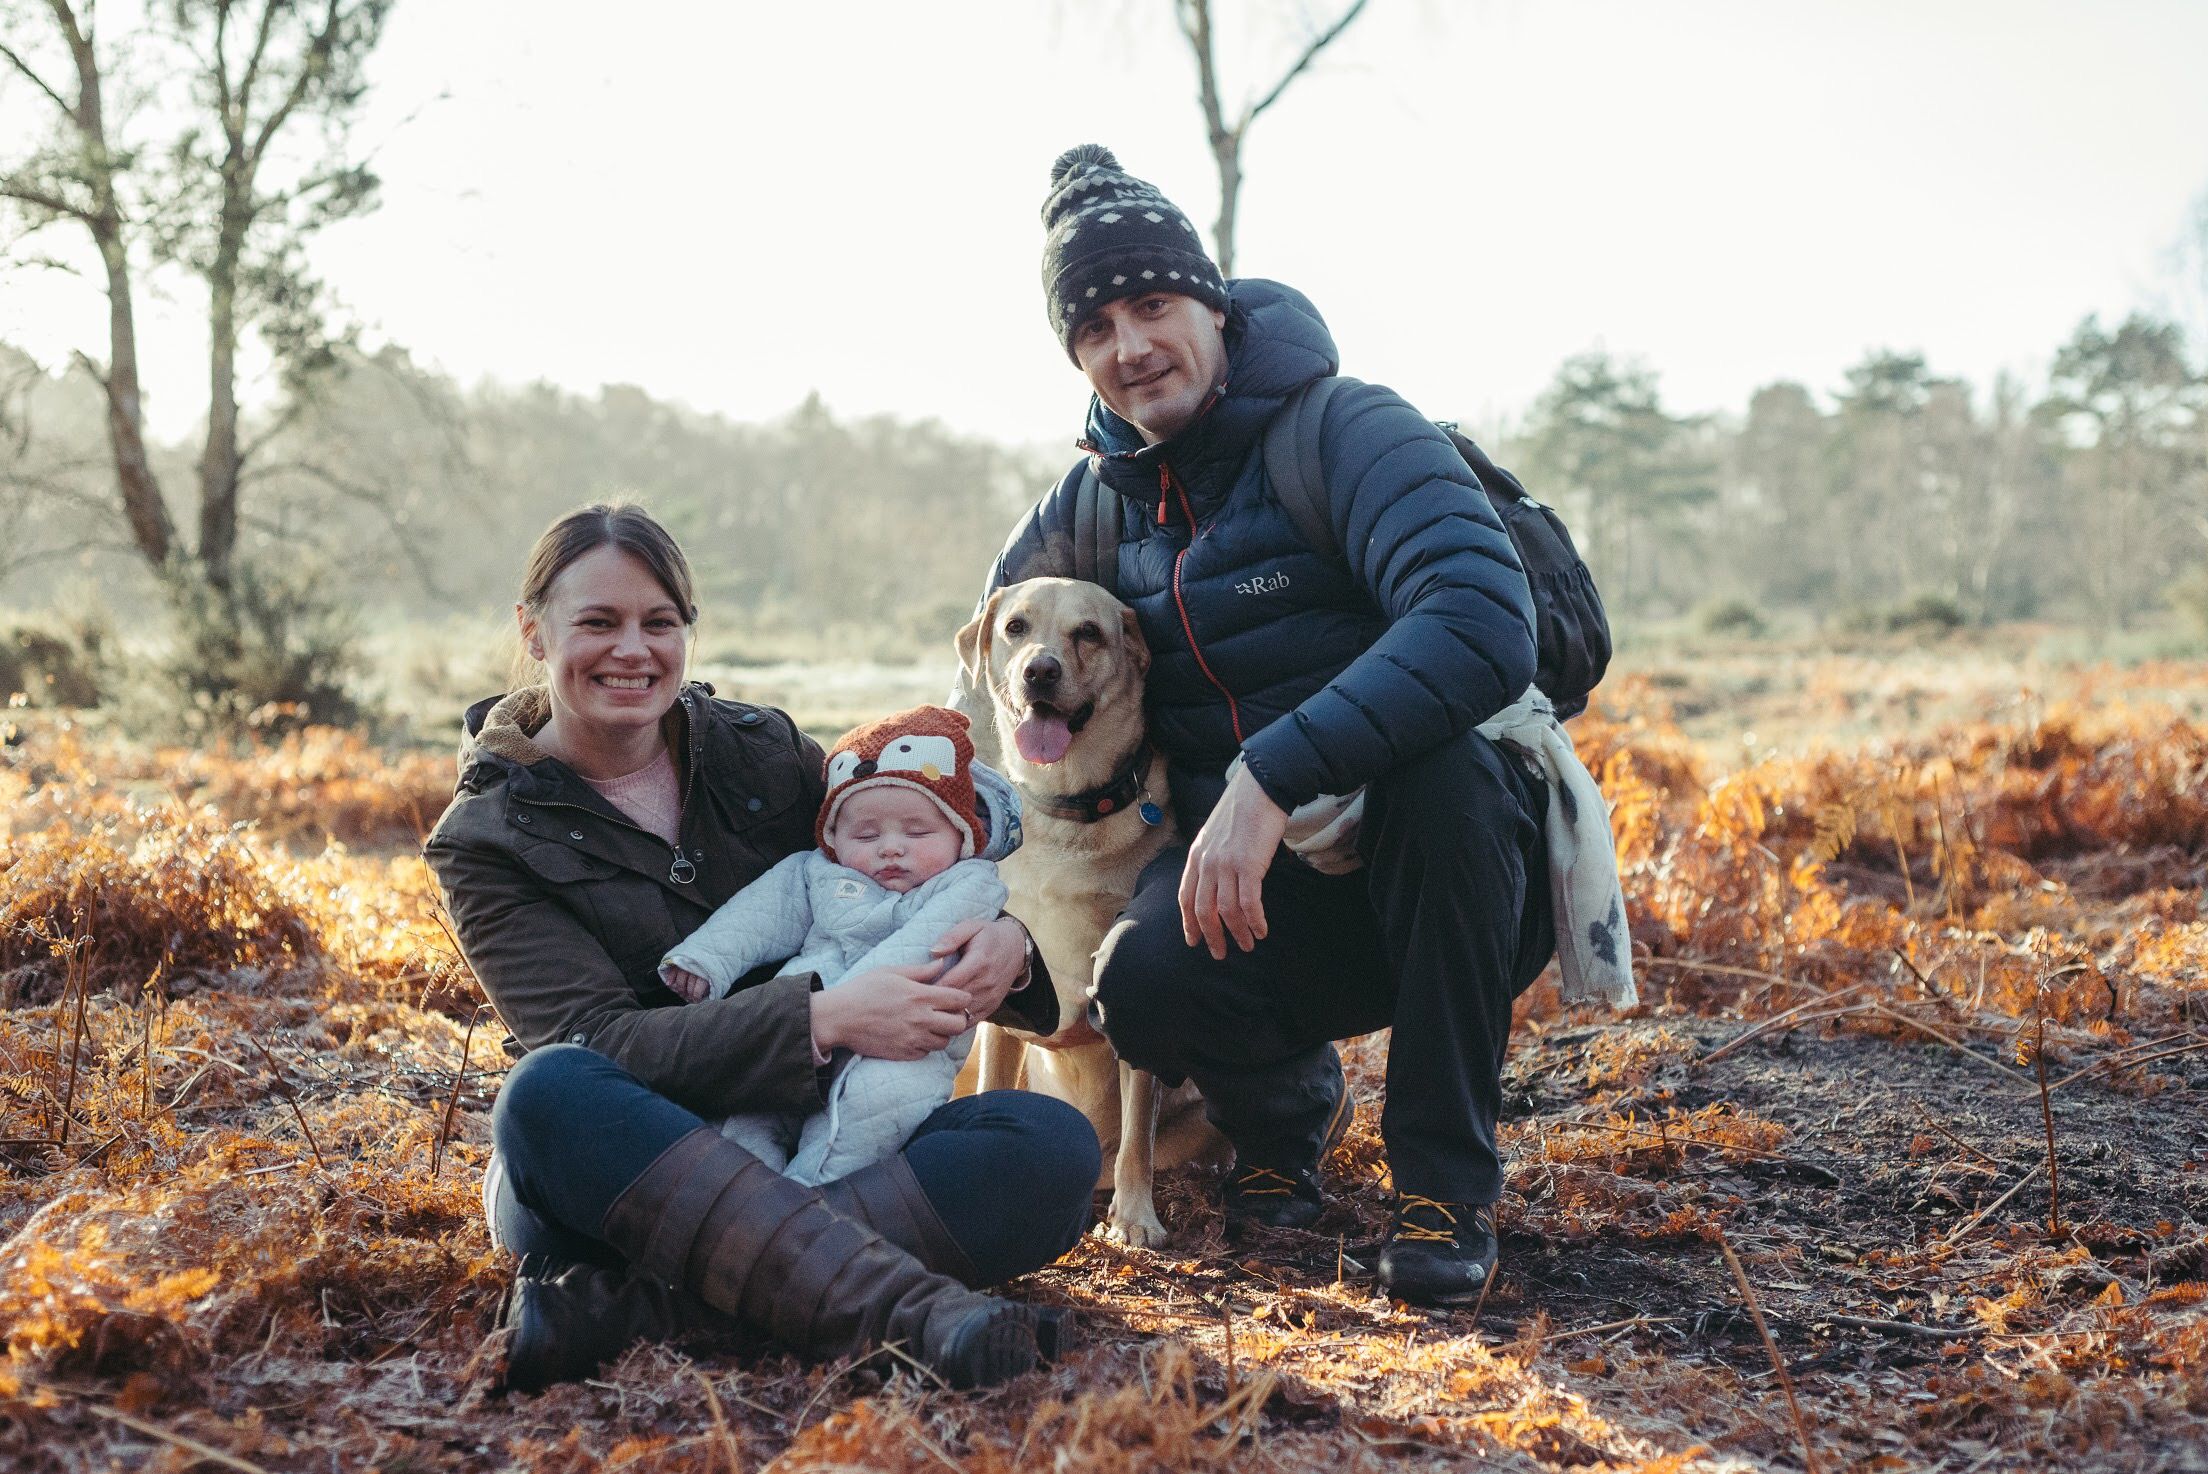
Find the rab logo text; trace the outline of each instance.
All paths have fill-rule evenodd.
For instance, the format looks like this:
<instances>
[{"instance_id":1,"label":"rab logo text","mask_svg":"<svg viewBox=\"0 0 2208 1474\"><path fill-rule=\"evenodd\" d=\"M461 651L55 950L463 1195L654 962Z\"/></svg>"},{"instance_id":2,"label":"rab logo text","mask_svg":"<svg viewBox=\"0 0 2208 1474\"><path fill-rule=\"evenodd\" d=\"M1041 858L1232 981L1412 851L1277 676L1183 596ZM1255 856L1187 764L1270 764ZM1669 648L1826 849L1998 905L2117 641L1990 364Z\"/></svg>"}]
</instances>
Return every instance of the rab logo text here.
<instances>
[{"instance_id":1,"label":"rab logo text","mask_svg":"<svg viewBox=\"0 0 2208 1474\"><path fill-rule=\"evenodd\" d=\"M1258 575L1234 585L1235 591L1244 594L1259 594L1277 592L1290 586L1290 577L1284 573Z\"/></svg>"}]
</instances>

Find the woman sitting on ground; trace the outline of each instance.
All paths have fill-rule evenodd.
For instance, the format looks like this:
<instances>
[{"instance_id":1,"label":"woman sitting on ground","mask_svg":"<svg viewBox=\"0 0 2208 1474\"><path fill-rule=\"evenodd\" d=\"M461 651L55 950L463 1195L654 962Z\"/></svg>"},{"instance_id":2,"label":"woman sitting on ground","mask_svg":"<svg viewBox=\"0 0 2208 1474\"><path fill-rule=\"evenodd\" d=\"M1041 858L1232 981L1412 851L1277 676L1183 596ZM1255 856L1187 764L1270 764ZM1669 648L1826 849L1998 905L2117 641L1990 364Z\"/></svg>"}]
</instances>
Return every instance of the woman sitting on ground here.
<instances>
[{"instance_id":1,"label":"woman sitting on ground","mask_svg":"<svg viewBox=\"0 0 2208 1474\"><path fill-rule=\"evenodd\" d=\"M1071 1331L1061 1314L974 1291L1056 1260L1085 1228L1100 1159L1092 1127L1063 1102L1014 1090L951 1101L928 1116L899 1153L819 1188L800 1185L758 1161L708 1123L740 1113L818 1111L831 1054L917 1060L1001 1008L1038 1033L1055 1028L1056 998L1016 920L960 922L937 946L949 967L876 968L821 992L816 978L760 969L727 996L685 1006L656 973L662 956L732 895L785 857L811 847L824 788L822 751L782 712L722 699L682 678L696 613L688 564L670 535L640 507L597 505L555 522L531 552L518 609L525 651L543 665L543 681L470 708L458 792L425 845L465 954L522 1054L497 1096L485 1204L494 1239L523 1260L509 1312L508 1385L525 1390L587 1374L634 1341L741 1324L812 1358L862 1354L891 1341L958 1387L999 1382L1054 1356ZM994 859L1016 844L1016 803L1003 780L980 769Z\"/></svg>"}]
</instances>

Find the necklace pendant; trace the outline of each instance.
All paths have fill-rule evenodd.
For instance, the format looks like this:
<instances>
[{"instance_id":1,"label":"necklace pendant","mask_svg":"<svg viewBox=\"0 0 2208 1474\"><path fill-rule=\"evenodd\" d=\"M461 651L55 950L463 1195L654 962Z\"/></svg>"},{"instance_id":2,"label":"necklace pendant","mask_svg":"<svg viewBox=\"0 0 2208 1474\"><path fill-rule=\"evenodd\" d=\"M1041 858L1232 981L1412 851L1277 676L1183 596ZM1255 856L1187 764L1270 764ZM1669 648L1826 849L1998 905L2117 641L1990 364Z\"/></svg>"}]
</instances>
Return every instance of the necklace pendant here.
<instances>
[{"instance_id":1,"label":"necklace pendant","mask_svg":"<svg viewBox=\"0 0 2208 1474\"><path fill-rule=\"evenodd\" d=\"M669 873L670 880L677 885L688 886L694 881L696 874L696 866L677 848Z\"/></svg>"}]
</instances>

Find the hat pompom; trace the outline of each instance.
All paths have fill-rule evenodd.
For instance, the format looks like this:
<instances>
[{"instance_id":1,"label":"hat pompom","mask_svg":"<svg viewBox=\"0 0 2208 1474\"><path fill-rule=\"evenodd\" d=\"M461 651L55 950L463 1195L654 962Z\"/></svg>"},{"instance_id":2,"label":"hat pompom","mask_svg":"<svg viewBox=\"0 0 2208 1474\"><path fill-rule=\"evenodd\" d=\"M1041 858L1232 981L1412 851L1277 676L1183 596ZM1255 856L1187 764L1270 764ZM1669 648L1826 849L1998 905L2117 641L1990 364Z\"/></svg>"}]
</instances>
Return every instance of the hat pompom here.
<instances>
[{"instance_id":1,"label":"hat pompom","mask_svg":"<svg viewBox=\"0 0 2208 1474\"><path fill-rule=\"evenodd\" d=\"M1054 163L1051 170L1050 187L1055 191L1071 174L1093 168L1120 170L1122 166L1108 147L1097 144L1082 144L1066 150Z\"/></svg>"}]
</instances>

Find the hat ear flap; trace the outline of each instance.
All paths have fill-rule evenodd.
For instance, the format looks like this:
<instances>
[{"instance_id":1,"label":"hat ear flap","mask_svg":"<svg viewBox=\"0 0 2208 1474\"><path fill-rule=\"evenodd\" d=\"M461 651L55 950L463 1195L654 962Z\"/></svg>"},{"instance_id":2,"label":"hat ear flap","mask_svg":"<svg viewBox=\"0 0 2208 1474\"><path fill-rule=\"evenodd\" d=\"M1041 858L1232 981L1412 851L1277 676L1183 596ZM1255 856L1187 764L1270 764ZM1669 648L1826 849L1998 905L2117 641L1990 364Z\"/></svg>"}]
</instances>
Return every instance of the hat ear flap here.
<instances>
[{"instance_id":1,"label":"hat ear flap","mask_svg":"<svg viewBox=\"0 0 2208 1474\"><path fill-rule=\"evenodd\" d=\"M984 689L995 610L1005 590L1000 588L989 595L978 614L956 633L955 644L969 690L978 692Z\"/></svg>"}]
</instances>

